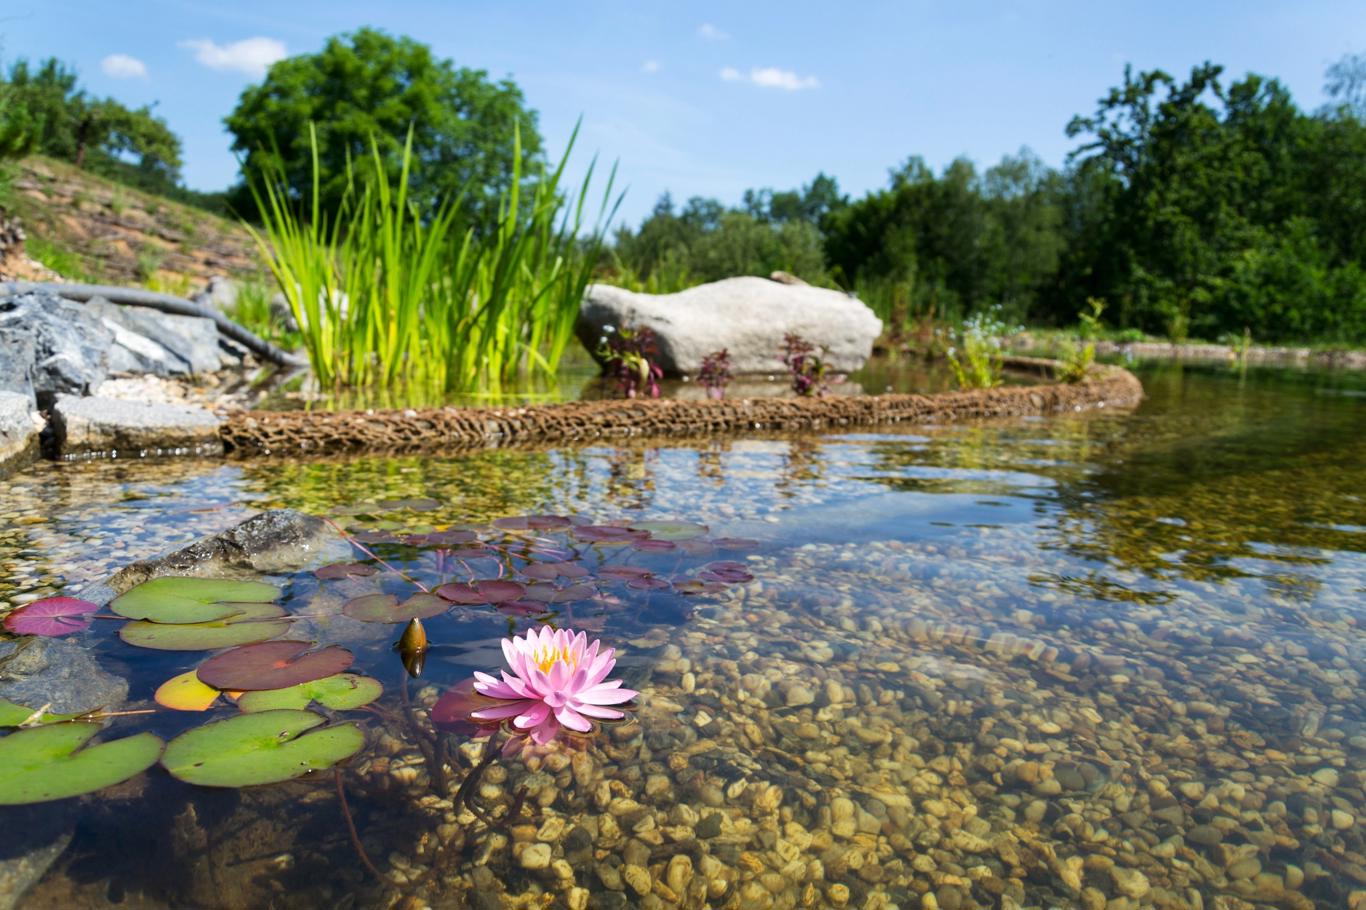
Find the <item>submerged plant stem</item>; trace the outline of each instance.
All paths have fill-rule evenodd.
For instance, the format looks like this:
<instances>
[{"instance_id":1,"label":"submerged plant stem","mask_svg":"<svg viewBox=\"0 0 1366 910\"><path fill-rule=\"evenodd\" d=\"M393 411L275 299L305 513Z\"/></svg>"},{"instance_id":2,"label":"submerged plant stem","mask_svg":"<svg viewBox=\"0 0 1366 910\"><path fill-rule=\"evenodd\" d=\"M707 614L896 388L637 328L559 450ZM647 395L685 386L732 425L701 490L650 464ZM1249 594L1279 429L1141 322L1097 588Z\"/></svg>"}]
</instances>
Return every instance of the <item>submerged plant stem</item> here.
<instances>
[{"instance_id":1,"label":"submerged plant stem","mask_svg":"<svg viewBox=\"0 0 1366 910\"><path fill-rule=\"evenodd\" d=\"M404 890L402 885L378 869L371 860L364 847L353 819L345 793L340 767L334 769L334 779L342 814L346 824L352 845L362 865L376 877L387 885L397 890Z\"/></svg>"}]
</instances>

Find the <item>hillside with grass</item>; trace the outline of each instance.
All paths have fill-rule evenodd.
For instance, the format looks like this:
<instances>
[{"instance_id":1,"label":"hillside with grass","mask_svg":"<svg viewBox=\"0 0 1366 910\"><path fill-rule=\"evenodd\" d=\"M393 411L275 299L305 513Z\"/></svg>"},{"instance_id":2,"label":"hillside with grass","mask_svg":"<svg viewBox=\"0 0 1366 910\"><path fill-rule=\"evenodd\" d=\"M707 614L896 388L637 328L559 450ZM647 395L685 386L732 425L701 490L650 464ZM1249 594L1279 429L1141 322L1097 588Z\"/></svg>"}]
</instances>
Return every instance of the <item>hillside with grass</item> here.
<instances>
[{"instance_id":1,"label":"hillside with grass","mask_svg":"<svg viewBox=\"0 0 1366 910\"><path fill-rule=\"evenodd\" d=\"M202 288L210 276L223 275L240 278L264 277L258 255L248 232L235 222L91 173L66 162L35 155L12 164L9 183L0 189L0 205L21 220L27 236L26 255L67 280L145 287L185 296Z\"/></svg>"}]
</instances>

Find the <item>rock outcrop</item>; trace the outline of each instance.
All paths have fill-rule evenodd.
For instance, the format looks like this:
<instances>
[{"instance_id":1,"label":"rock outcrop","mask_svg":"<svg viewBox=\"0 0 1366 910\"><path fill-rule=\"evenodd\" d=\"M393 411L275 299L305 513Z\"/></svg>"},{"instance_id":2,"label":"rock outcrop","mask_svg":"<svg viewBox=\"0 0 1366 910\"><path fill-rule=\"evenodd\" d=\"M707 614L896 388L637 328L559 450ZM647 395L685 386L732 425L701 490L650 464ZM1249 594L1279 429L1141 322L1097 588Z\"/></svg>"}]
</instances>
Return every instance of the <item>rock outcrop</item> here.
<instances>
[{"instance_id":1,"label":"rock outcrop","mask_svg":"<svg viewBox=\"0 0 1366 910\"><path fill-rule=\"evenodd\" d=\"M39 443L39 435L43 427L43 421L35 411L31 399L24 394L0 390L0 478L21 468L37 454Z\"/></svg>"},{"instance_id":2,"label":"rock outcrop","mask_svg":"<svg viewBox=\"0 0 1366 910\"><path fill-rule=\"evenodd\" d=\"M224 447L218 435L219 419L203 408L160 403L132 401L108 398L60 395L51 408L54 448L63 457L94 455L102 456L199 454L206 455L221 455Z\"/></svg>"},{"instance_id":3,"label":"rock outcrop","mask_svg":"<svg viewBox=\"0 0 1366 910\"><path fill-rule=\"evenodd\" d=\"M705 356L722 349L728 350L735 373L781 373L784 334L795 333L825 351L831 369L847 372L860 368L871 353L873 343L882 330L881 322L864 303L842 292L754 277L738 277L702 285L669 296L641 294L606 285L590 285L585 293L576 327L579 338L590 351L595 350L606 327L650 327L658 337L658 362L667 375L696 375Z\"/></svg>"}]
</instances>

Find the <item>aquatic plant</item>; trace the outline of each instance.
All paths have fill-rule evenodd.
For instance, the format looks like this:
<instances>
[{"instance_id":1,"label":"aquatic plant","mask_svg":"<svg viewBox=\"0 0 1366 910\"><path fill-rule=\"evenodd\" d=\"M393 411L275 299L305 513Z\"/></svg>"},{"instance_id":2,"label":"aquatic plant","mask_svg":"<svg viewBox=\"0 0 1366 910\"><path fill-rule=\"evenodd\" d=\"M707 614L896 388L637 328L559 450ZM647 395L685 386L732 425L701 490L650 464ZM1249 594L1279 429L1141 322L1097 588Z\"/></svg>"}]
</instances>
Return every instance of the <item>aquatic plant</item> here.
<instances>
[{"instance_id":1,"label":"aquatic plant","mask_svg":"<svg viewBox=\"0 0 1366 910\"><path fill-rule=\"evenodd\" d=\"M1088 340L1094 340L1100 337L1104 328L1101 316L1106 307L1106 303L1103 299L1089 296L1086 300L1086 307L1089 312L1081 311L1078 315L1081 338Z\"/></svg>"},{"instance_id":2,"label":"aquatic plant","mask_svg":"<svg viewBox=\"0 0 1366 910\"><path fill-rule=\"evenodd\" d=\"M552 376L573 333L573 324L608 224L621 197L611 200L615 173L609 176L596 220L589 226L585 214L594 167L591 163L578 191L566 193L560 183L577 135L577 126L558 165L543 165L528 183L523 174L520 133L513 130L513 171L500 204L498 224L459 226L460 198L446 198L430 211L419 210L411 201L410 178L414 160L412 131L405 141L398 178L392 179L373 141L368 163L347 174L347 189L338 211L322 211L317 132L310 127L313 190L309 212L299 211L277 162L250 183L264 222L260 228L247 226L290 306L315 375L322 386L411 384L493 392L520 373L537 371Z\"/></svg>"},{"instance_id":3,"label":"aquatic plant","mask_svg":"<svg viewBox=\"0 0 1366 910\"><path fill-rule=\"evenodd\" d=\"M995 310L976 313L963 323L959 337L959 347L949 347L946 356L958 386L964 389L994 388L1002 384L1003 378L1002 339L1008 329Z\"/></svg>"},{"instance_id":4,"label":"aquatic plant","mask_svg":"<svg viewBox=\"0 0 1366 910\"><path fill-rule=\"evenodd\" d=\"M659 354L655 333L648 327L622 327L619 331L610 325L604 327L596 354L603 363L605 372L616 380L619 394L627 398L635 398L642 394L656 399L660 393L658 381L663 375L662 368L652 359Z\"/></svg>"},{"instance_id":5,"label":"aquatic plant","mask_svg":"<svg viewBox=\"0 0 1366 910\"><path fill-rule=\"evenodd\" d=\"M697 378L706 390L709 398L720 400L725 397L725 390L732 378L732 366L728 350L724 348L719 351L706 355L703 360Z\"/></svg>"},{"instance_id":6,"label":"aquatic plant","mask_svg":"<svg viewBox=\"0 0 1366 910\"><path fill-rule=\"evenodd\" d=\"M823 357L815 353L816 347L795 333L787 333L784 337L784 348L781 359L790 374L792 390L799 396L806 397L821 395L826 391L825 377L828 367ZM822 355L826 352L822 348Z\"/></svg>"},{"instance_id":7,"label":"aquatic plant","mask_svg":"<svg viewBox=\"0 0 1366 910\"><path fill-rule=\"evenodd\" d=\"M91 624L91 614L98 612L98 606L88 601L70 597L54 597L41 599L13 610L4 619L4 629L15 634L54 637L81 631Z\"/></svg>"},{"instance_id":8,"label":"aquatic plant","mask_svg":"<svg viewBox=\"0 0 1366 910\"><path fill-rule=\"evenodd\" d=\"M431 499L389 501L336 510L379 525L343 531L359 558L326 566L298 580L307 604L286 609L280 587L255 581L166 576L141 583L110 602L108 614L77 598L48 598L11 611L4 624L12 635L87 634L94 619L122 622L113 644L154 650L215 653L155 686L154 707L70 713L0 701L0 765L8 771L0 786L0 805L85 795L127 780L157 763L179 780L202 786L237 787L287 780L332 767L348 821L339 763L363 749L366 734L360 722L336 715L359 710L407 731L425 763L431 787L445 796L451 758L449 733L489 737L484 756L466 775L455 801L489 824L496 820L475 803L479 771L502 754L550 747L559 730L585 734L596 720L618 719L635 692L610 679L617 655L579 630L677 620L690 600L753 579L745 565L720 555L756 548L756 540L710 536L707 525L673 518L599 522L558 515L513 515L485 525L431 526L417 516L441 507ZM407 688L429 650L441 657L470 646L428 641L422 620L435 621L454 613L466 622L493 617L507 623L509 671L500 679L471 680L462 702L459 685L447 691L430 710L413 700ZM337 614L369 624L407 624L396 648L406 671L394 704L385 704L383 682L353 669L356 654L331 642L286 637L300 616L327 621ZM181 711L168 743L152 731L92 743L107 719ZM184 730L184 713L205 713L207 722ZM474 690L474 682L494 684L485 694Z\"/></svg>"},{"instance_id":9,"label":"aquatic plant","mask_svg":"<svg viewBox=\"0 0 1366 910\"><path fill-rule=\"evenodd\" d=\"M501 642L509 671L503 671L501 680L482 672L475 672L474 690L503 704L473 712L472 717L485 722L511 718L513 727L527 732L538 745L548 743L564 728L585 734L593 729L593 719L621 719L625 712L610 706L628 702L639 693L622 687L621 681L606 679L616 663L612 647L600 651L600 640L589 644L585 633L544 627Z\"/></svg>"},{"instance_id":10,"label":"aquatic plant","mask_svg":"<svg viewBox=\"0 0 1366 910\"><path fill-rule=\"evenodd\" d=\"M1066 339L1062 345L1060 353L1060 365L1055 372L1056 378L1066 383L1076 383L1082 381L1087 375L1094 360L1095 354L1095 343L1089 341L1083 345L1079 345Z\"/></svg>"}]
</instances>

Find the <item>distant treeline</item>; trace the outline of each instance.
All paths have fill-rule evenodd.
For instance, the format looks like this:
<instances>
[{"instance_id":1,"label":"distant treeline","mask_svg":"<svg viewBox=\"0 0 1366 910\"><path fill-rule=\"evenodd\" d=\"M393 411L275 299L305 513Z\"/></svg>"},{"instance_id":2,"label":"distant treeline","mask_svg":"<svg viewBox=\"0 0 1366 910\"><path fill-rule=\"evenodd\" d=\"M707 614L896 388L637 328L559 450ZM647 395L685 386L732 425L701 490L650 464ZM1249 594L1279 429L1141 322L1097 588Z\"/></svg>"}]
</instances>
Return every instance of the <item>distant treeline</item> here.
<instances>
[{"instance_id":1,"label":"distant treeline","mask_svg":"<svg viewBox=\"0 0 1366 910\"><path fill-rule=\"evenodd\" d=\"M639 227L617 232L615 278L657 292L730 275L789 270L811 281L855 290L897 328L922 319L958 318L995 306L1008 321L1071 326L1090 297L1105 300L1104 323L1169 337L1214 339L1248 330L1258 340L1366 344L1366 56L1348 57L1328 70L1327 91L1334 104L1318 112L1302 112L1279 81L1254 75L1226 84L1217 65L1199 65L1183 83L1162 72L1125 73L1123 83L1101 99L1094 114L1075 117L1065 130L1080 141L1062 170L1051 169L1026 149L981 173L971 161L959 158L937 175L917 157L892 170L888 186L854 201L841 195L834 180L822 174L798 191L750 191L735 209L698 197L678 208L666 194Z\"/></svg>"},{"instance_id":2,"label":"distant treeline","mask_svg":"<svg viewBox=\"0 0 1366 910\"><path fill-rule=\"evenodd\" d=\"M52 57L34 66L24 59L14 60L0 76L0 160L38 154L67 161L92 172L156 194L221 213L226 213L225 195L200 193L181 186L181 141L164 120L153 113L150 107L130 108L113 99L94 97L79 85L77 73Z\"/></svg>"}]
</instances>

